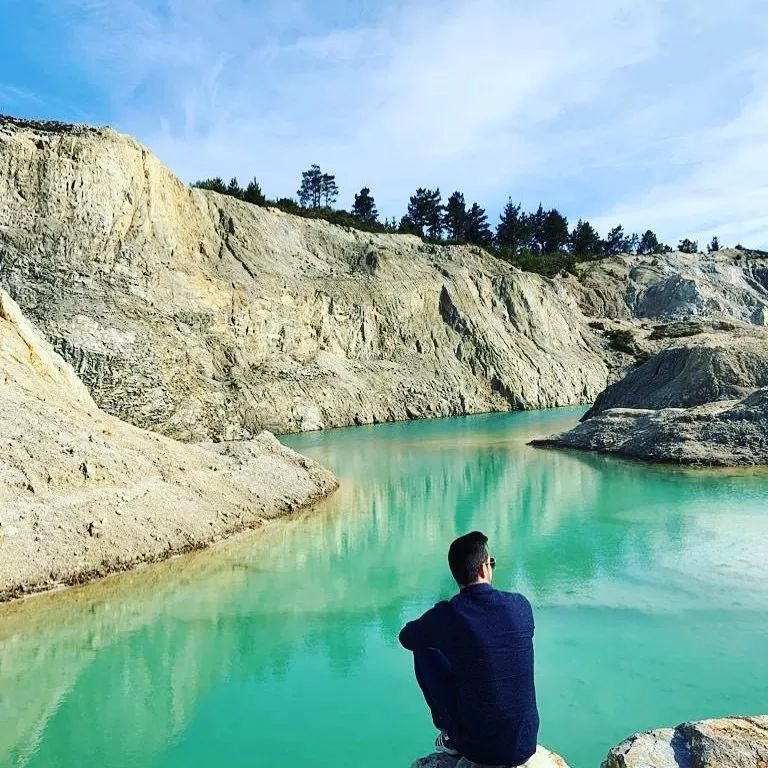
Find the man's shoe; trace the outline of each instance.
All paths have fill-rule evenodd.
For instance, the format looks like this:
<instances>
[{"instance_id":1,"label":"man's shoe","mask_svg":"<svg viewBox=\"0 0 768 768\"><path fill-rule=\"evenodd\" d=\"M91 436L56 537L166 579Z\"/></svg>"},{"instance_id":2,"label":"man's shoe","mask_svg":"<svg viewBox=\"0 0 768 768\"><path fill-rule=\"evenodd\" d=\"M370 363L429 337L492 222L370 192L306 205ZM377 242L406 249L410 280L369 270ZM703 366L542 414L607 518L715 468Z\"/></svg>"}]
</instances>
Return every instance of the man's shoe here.
<instances>
[{"instance_id":1,"label":"man's shoe","mask_svg":"<svg viewBox=\"0 0 768 768\"><path fill-rule=\"evenodd\" d=\"M435 741L435 750L436 752L452 756L457 756L460 754L458 750L454 748L448 734L444 731L440 731Z\"/></svg>"}]
</instances>

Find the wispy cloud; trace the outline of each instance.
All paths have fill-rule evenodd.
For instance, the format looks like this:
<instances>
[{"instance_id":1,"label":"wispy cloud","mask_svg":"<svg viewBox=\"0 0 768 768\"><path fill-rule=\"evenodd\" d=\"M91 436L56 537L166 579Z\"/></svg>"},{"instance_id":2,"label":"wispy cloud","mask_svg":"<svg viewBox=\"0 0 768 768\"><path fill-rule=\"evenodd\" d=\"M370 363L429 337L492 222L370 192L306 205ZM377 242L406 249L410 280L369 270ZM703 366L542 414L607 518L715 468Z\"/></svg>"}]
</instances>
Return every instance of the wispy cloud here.
<instances>
[{"instance_id":1,"label":"wispy cloud","mask_svg":"<svg viewBox=\"0 0 768 768\"><path fill-rule=\"evenodd\" d=\"M161 4L132 0L116 3L68 1L73 51L82 58L92 78L111 91L116 126L139 135L185 180L212 174L258 176L269 194L293 194L301 169L315 161L337 174L347 204L356 189L369 184L386 215L399 214L416 185L440 186L445 194L458 187L496 213L509 194L529 204L559 205L570 217L589 216L604 229L619 221L632 229L655 228L666 240L688 235L768 245L768 226L761 221L766 202L768 73L759 32L768 25L768 10L759 0L735 0L727 7L704 0L592 0L588 3L491 0L424 0L371 5L348 0L263 0L169 0Z\"/></svg>"},{"instance_id":2,"label":"wispy cloud","mask_svg":"<svg viewBox=\"0 0 768 768\"><path fill-rule=\"evenodd\" d=\"M0 104L7 105L12 109L14 105L21 105L31 103L40 103L40 96L27 89L16 86L9 83L0 82Z\"/></svg>"},{"instance_id":3,"label":"wispy cloud","mask_svg":"<svg viewBox=\"0 0 768 768\"><path fill-rule=\"evenodd\" d=\"M768 56L746 55L738 67L739 81L747 86L748 97L719 125L702 125L671 141L671 153L677 157L681 170L674 177L653 185L628 199L622 200L597 219L597 225L606 227L618 220L635 229L653 226L669 237L692 236L702 248L712 236L718 236L721 241L732 244L740 242L765 247L768 239Z\"/></svg>"}]
</instances>

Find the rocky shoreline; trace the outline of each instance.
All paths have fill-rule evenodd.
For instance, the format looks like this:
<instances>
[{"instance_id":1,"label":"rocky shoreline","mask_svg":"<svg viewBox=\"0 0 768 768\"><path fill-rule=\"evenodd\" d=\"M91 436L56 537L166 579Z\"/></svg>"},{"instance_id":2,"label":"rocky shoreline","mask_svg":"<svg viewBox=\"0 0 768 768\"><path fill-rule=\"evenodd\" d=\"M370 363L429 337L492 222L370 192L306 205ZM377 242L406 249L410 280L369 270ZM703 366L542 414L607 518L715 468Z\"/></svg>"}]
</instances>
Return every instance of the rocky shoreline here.
<instances>
[{"instance_id":1,"label":"rocky shoreline","mask_svg":"<svg viewBox=\"0 0 768 768\"><path fill-rule=\"evenodd\" d=\"M763 355L768 319L768 260L763 253L734 248L709 254L624 255L583 264L552 279L519 270L475 247L430 245L413 236L367 233L250 204L211 192L188 188L139 143L112 130L0 118L0 219L0 283L81 378L100 409L134 425L184 442L250 440L265 430L282 433L399 420L593 403L589 420L610 408L654 409L697 407L727 399L740 400L768 382L768 361ZM612 416L563 439L549 438L545 443L631 455L650 460L721 464L728 459L722 450L653 450L628 434L646 427L661 439L685 419L667 413L650 419ZM688 431L687 443L718 430L728 439L715 407L709 429ZM752 429L739 464L762 462L759 446L752 462L744 457L756 438ZM710 417L706 411L688 414L699 425Z\"/></svg>"},{"instance_id":2,"label":"rocky shoreline","mask_svg":"<svg viewBox=\"0 0 768 768\"><path fill-rule=\"evenodd\" d=\"M656 462L705 466L752 466L768 464L768 412L764 388L768 387L768 332L765 327L768 303L768 267L762 255L734 250L723 253L697 254L693 257L676 253L650 258L621 257L582 267L578 278L565 278L585 313L611 312L613 316L591 322L593 327L635 358L618 380L608 385L599 395L578 426L567 432L534 440L532 446L576 449Z\"/></svg>"},{"instance_id":3,"label":"rocky shoreline","mask_svg":"<svg viewBox=\"0 0 768 768\"><path fill-rule=\"evenodd\" d=\"M109 129L0 118L0 286L4 289L1 358L4 434L10 436L0 479L0 599L85 579L189 550L311 503L336 487L331 474L284 448L263 429L286 432L365 423L594 402L584 421L571 432L534 442L658 461L716 465L768 463L768 331L768 260L741 250L702 255L623 256L585 265L552 280L519 270L475 248L429 245L412 236L367 233L285 214L184 185L140 144Z\"/></svg>"},{"instance_id":4,"label":"rocky shoreline","mask_svg":"<svg viewBox=\"0 0 768 768\"><path fill-rule=\"evenodd\" d=\"M667 408L658 410L615 408L591 418L566 433L531 441L531 446L566 448L610 454L653 462L718 467L727 467L768 465L768 389L760 389L742 400L710 403L686 409Z\"/></svg>"}]
</instances>

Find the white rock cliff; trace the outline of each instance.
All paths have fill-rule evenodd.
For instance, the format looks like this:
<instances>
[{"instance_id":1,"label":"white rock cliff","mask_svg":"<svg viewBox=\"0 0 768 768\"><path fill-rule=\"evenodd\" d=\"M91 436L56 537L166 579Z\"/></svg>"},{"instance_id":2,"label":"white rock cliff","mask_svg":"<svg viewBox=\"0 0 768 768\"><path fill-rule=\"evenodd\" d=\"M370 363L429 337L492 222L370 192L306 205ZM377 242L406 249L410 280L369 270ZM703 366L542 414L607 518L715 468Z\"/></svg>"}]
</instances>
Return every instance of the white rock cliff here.
<instances>
[{"instance_id":1,"label":"white rock cliff","mask_svg":"<svg viewBox=\"0 0 768 768\"><path fill-rule=\"evenodd\" d=\"M188 189L140 144L112 130L0 120L0 282L76 370L101 408L134 424L185 440L248 438L264 428L282 432L411 418L590 402L607 383L609 373L601 347L566 287L537 275L520 271L474 248L431 246L412 236L369 234L246 204L215 193Z\"/></svg>"}]
</instances>

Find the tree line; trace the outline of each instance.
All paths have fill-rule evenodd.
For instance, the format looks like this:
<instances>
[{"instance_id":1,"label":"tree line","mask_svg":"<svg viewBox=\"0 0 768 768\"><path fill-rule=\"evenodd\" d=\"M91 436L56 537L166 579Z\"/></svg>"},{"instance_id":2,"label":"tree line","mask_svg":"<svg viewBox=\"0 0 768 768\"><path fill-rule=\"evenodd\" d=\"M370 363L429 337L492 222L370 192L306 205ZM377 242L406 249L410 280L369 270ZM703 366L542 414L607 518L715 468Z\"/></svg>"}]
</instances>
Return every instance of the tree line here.
<instances>
[{"instance_id":1,"label":"tree line","mask_svg":"<svg viewBox=\"0 0 768 768\"><path fill-rule=\"evenodd\" d=\"M523 211L521 203L509 199L494 228L490 224L485 210L477 202L467 203L462 191L454 191L444 203L439 189L419 188L410 196L405 214L399 219L381 220L370 187L364 187L356 194L350 211L334 208L339 192L335 177L314 164L303 173L295 198L267 199L255 177L244 189L234 177L226 184L221 177L196 181L192 186L222 193L256 205L276 207L290 213L328 221L369 231L414 234L434 243L477 245L528 270L552 274L563 268L570 268L576 262L627 253L644 255L670 252L674 248L662 242L650 228L641 234L626 232L619 223L603 237L589 221L580 219L570 227L567 217L555 208L545 209L541 203L535 211ZM692 254L698 252L698 242L684 237L678 242L676 250ZM707 245L710 252L719 250L720 246L717 236Z\"/></svg>"}]
</instances>

